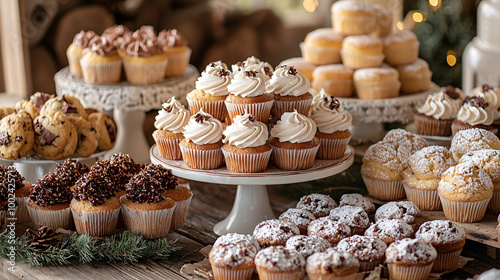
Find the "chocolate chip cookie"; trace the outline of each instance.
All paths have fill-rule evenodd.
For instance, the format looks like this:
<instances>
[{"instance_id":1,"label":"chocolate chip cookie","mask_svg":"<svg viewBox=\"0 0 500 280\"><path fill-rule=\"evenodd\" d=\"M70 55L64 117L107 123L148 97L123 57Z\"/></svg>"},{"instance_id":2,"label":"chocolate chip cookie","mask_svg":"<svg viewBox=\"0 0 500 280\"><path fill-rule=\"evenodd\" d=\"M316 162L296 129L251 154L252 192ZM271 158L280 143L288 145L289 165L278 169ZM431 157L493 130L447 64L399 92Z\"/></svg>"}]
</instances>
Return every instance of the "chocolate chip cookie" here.
<instances>
[{"instance_id":1,"label":"chocolate chip cookie","mask_svg":"<svg viewBox=\"0 0 500 280\"><path fill-rule=\"evenodd\" d=\"M67 144L72 142L70 138L72 137L76 138L76 130L73 134L73 136L70 135L74 127L65 115L61 112L56 112L51 115L40 115L34 120L35 138L34 150L45 159L53 159L58 157L65 149ZM74 140L75 144L76 149L76 140Z\"/></svg>"},{"instance_id":2,"label":"chocolate chip cookie","mask_svg":"<svg viewBox=\"0 0 500 280\"><path fill-rule=\"evenodd\" d=\"M75 128L77 132L78 143L74 154L79 157L88 157L94 153L98 146L98 135L96 131L92 126L90 122L86 120L81 117L69 117L69 119Z\"/></svg>"},{"instance_id":3,"label":"chocolate chip cookie","mask_svg":"<svg viewBox=\"0 0 500 280\"><path fill-rule=\"evenodd\" d=\"M107 150L112 149L114 145L116 140L117 132L115 123L111 117L104 113L91 113L88 119L97 132L99 136L99 149L103 150Z\"/></svg>"},{"instance_id":4,"label":"chocolate chip cookie","mask_svg":"<svg viewBox=\"0 0 500 280\"><path fill-rule=\"evenodd\" d=\"M0 107L0 120L7 116L16 112L16 109L15 108L7 107Z\"/></svg>"},{"instance_id":5,"label":"chocolate chip cookie","mask_svg":"<svg viewBox=\"0 0 500 280\"><path fill-rule=\"evenodd\" d=\"M29 129L23 117L17 114L10 114L2 119L0 122L0 157L7 159L16 159L28 155L32 148L34 139L30 138L30 134L28 132Z\"/></svg>"},{"instance_id":6,"label":"chocolate chip cookie","mask_svg":"<svg viewBox=\"0 0 500 280\"><path fill-rule=\"evenodd\" d=\"M79 100L76 97L65 95L56 97L47 100L41 109L40 114L43 115L50 115L56 112L62 112L68 116L81 117L87 119L88 116L83 106Z\"/></svg>"},{"instance_id":7,"label":"chocolate chip cookie","mask_svg":"<svg viewBox=\"0 0 500 280\"><path fill-rule=\"evenodd\" d=\"M15 107L17 111L21 110L25 110L30 116L33 119L35 119L39 114L38 110L34 104L31 100L22 100L17 103L16 103Z\"/></svg>"}]
</instances>

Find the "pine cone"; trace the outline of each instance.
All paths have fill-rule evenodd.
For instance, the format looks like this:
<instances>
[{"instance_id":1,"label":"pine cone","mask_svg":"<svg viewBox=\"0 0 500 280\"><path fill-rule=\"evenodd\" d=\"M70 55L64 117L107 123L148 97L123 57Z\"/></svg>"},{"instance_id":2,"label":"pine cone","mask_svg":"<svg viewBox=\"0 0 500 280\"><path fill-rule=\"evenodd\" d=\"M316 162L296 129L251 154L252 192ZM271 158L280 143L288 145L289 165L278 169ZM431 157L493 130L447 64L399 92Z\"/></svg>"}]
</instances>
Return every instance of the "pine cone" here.
<instances>
[{"instance_id":1,"label":"pine cone","mask_svg":"<svg viewBox=\"0 0 500 280\"><path fill-rule=\"evenodd\" d=\"M38 229L34 230L35 229L27 229L27 231L26 231L29 236L31 241L29 247L34 250L37 251L43 251L47 249L58 241L57 237L55 233L51 228L44 226L43 226Z\"/></svg>"}]
</instances>

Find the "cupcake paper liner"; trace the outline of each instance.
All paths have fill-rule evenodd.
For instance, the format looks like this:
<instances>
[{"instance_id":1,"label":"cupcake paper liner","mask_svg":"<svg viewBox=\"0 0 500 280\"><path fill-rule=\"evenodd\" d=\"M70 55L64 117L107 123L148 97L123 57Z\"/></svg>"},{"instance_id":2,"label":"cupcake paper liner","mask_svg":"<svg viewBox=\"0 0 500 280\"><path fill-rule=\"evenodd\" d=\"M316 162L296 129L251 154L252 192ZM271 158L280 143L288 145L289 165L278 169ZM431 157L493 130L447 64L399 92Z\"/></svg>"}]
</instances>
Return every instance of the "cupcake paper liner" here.
<instances>
[{"instance_id":1,"label":"cupcake paper liner","mask_svg":"<svg viewBox=\"0 0 500 280\"><path fill-rule=\"evenodd\" d=\"M353 80L351 79L346 79L344 80L336 80L312 81L311 85L318 93L323 88L327 94L337 97L351 97L354 91Z\"/></svg>"},{"instance_id":2,"label":"cupcake paper liner","mask_svg":"<svg viewBox=\"0 0 500 280\"><path fill-rule=\"evenodd\" d=\"M59 228L68 229L73 229L73 220L71 214L71 208L69 207L65 209L57 210L47 210L37 209L32 207L28 204L26 204L28 210L31 218L36 227L38 228L42 226L46 226L51 228L55 230Z\"/></svg>"},{"instance_id":3,"label":"cupcake paper liner","mask_svg":"<svg viewBox=\"0 0 500 280\"><path fill-rule=\"evenodd\" d=\"M343 139L337 139L319 138L320 144L316 158L329 160L342 158L344 154L351 137Z\"/></svg>"},{"instance_id":4,"label":"cupcake paper liner","mask_svg":"<svg viewBox=\"0 0 500 280\"><path fill-rule=\"evenodd\" d=\"M157 145L160 156L166 159L175 160L183 159L182 158L182 154L180 149L179 144L182 140L182 139L159 138L154 135L153 133L153 137Z\"/></svg>"},{"instance_id":5,"label":"cupcake paper liner","mask_svg":"<svg viewBox=\"0 0 500 280\"><path fill-rule=\"evenodd\" d=\"M406 196L404 188L401 180L395 181L383 181L373 180L362 175L363 180L370 195L371 196L378 199L391 201L401 199Z\"/></svg>"},{"instance_id":6,"label":"cupcake paper liner","mask_svg":"<svg viewBox=\"0 0 500 280\"><path fill-rule=\"evenodd\" d=\"M187 98L187 99L192 116L193 115L200 111L202 108L204 112L209 114L213 117L221 121L225 120L227 114L227 110L225 105L224 100L212 101L201 101Z\"/></svg>"},{"instance_id":7,"label":"cupcake paper liner","mask_svg":"<svg viewBox=\"0 0 500 280\"><path fill-rule=\"evenodd\" d=\"M419 114L415 114L414 119L416 128L418 134L436 136L451 136L452 134L451 127L453 120L446 120L430 119L425 116Z\"/></svg>"},{"instance_id":8,"label":"cupcake paper liner","mask_svg":"<svg viewBox=\"0 0 500 280\"><path fill-rule=\"evenodd\" d=\"M184 147L180 146L181 151L184 162L188 167L196 169L216 169L224 164L224 158L222 152L220 148L209 150L201 150Z\"/></svg>"},{"instance_id":9,"label":"cupcake paper liner","mask_svg":"<svg viewBox=\"0 0 500 280\"><path fill-rule=\"evenodd\" d=\"M121 209L123 216L126 228L132 232L136 232L141 233L144 237L149 239L162 238L166 236L170 230L172 218L176 205L174 207L167 209L151 210L147 211L138 209L134 209L130 208L124 204L121 204ZM120 202L122 200L120 197Z\"/></svg>"},{"instance_id":10,"label":"cupcake paper liner","mask_svg":"<svg viewBox=\"0 0 500 280\"><path fill-rule=\"evenodd\" d=\"M216 280L247 280L251 279L255 270L255 268L243 269L234 269L215 267L217 266L212 265L212 271L213 275Z\"/></svg>"},{"instance_id":11,"label":"cupcake paper liner","mask_svg":"<svg viewBox=\"0 0 500 280\"><path fill-rule=\"evenodd\" d=\"M397 97L399 95L399 91L401 84L399 81L388 81L384 82L376 81L371 82L367 81L354 81L355 89L357 96L361 99L380 99Z\"/></svg>"},{"instance_id":12,"label":"cupcake paper liner","mask_svg":"<svg viewBox=\"0 0 500 280\"><path fill-rule=\"evenodd\" d=\"M165 72L165 76L180 76L184 75L187 67L188 67L192 50L189 47L187 52L177 53L170 54L170 52L167 56L168 60L168 64L166 66Z\"/></svg>"},{"instance_id":13,"label":"cupcake paper liner","mask_svg":"<svg viewBox=\"0 0 500 280\"><path fill-rule=\"evenodd\" d=\"M320 274L308 273L308 279L311 280L355 280L357 275L357 273L353 273L348 275L343 275L341 276L333 274L328 275L324 274Z\"/></svg>"},{"instance_id":14,"label":"cupcake paper liner","mask_svg":"<svg viewBox=\"0 0 500 280\"><path fill-rule=\"evenodd\" d=\"M397 280L425 280L429 277L433 264L432 262L430 265L424 266L399 266L392 264L388 264L390 279Z\"/></svg>"},{"instance_id":15,"label":"cupcake paper liner","mask_svg":"<svg viewBox=\"0 0 500 280\"><path fill-rule=\"evenodd\" d=\"M449 220L457 222L467 223L471 223L479 221L483 218L487 208L487 206L491 198L491 197L484 200L473 202L469 202L453 201L445 198L439 195L442 205L444 214Z\"/></svg>"},{"instance_id":16,"label":"cupcake paper liner","mask_svg":"<svg viewBox=\"0 0 500 280\"><path fill-rule=\"evenodd\" d=\"M339 48L331 47L317 47L309 46L302 42L299 46L301 50L302 56L305 60L309 62L317 65L321 65L341 63L340 50Z\"/></svg>"},{"instance_id":17,"label":"cupcake paper liner","mask_svg":"<svg viewBox=\"0 0 500 280\"><path fill-rule=\"evenodd\" d=\"M138 63L131 63L124 60L123 63L126 77L129 82L133 84L148 84L157 83L163 80L165 73L164 73L167 64L167 60L161 61L162 62L140 64Z\"/></svg>"},{"instance_id":18,"label":"cupcake paper liner","mask_svg":"<svg viewBox=\"0 0 500 280\"><path fill-rule=\"evenodd\" d=\"M280 119L284 112L294 112L295 109L298 113L299 113L305 116L308 116L309 110L311 106L312 102L312 98L303 100L288 101L274 100L274 103L272 107L272 111L273 119L278 120Z\"/></svg>"},{"instance_id":19,"label":"cupcake paper liner","mask_svg":"<svg viewBox=\"0 0 500 280\"><path fill-rule=\"evenodd\" d=\"M400 80L402 83L401 88L401 92L408 93L417 93L419 92L428 90L430 87L432 73L428 72L430 73L428 73L424 75L414 75L407 77L401 77L400 75Z\"/></svg>"},{"instance_id":20,"label":"cupcake paper liner","mask_svg":"<svg viewBox=\"0 0 500 280\"><path fill-rule=\"evenodd\" d=\"M71 210L75 224L76 230L78 234L86 234L90 236L108 236L114 234L116 227L120 210L119 208L108 211L98 212L76 211L72 209Z\"/></svg>"},{"instance_id":21,"label":"cupcake paper liner","mask_svg":"<svg viewBox=\"0 0 500 280\"><path fill-rule=\"evenodd\" d=\"M432 268L432 272L438 272L451 271L458 267L458 263L462 250L461 248L460 250L453 252L441 254L438 253L437 257Z\"/></svg>"},{"instance_id":22,"label":"cupcake paper liner","mask_svg":"<svg viewBox=\"0 0 500 280\"><path fill-rule=\"evenodd\" d=\"M500 213L500 190L494 190L493 193L493 195L487 207L487 209L489 212L496 213L494 214Z\"/></svg>"},{"instance_id":23,"label":"cupcake paper liner","mask_svg":"<svg viewBox=\"0 0 500 280\"><path fill-rule=\"evenodd\" d=\"M240 104L225 102L225 105L232 121L235 116L244 114L245 110L250 114L256 117L257 120L264 123L268 123L270 114L271 114L271 110L273 106L274 100L270 100L270 101L258 103Z\"/></svg>"},{"instance_id":24,"label":"cupcake paper liner","mask_svg":"<svg viewBox=\"0 0 500 280\"><path fill-rule=\"evenodd\" d=\"M72 75L79 76L81 77L82 75L82 69L80 65L80 60L82 57L81 55L69 54L67 54L67 57L70 71Z\"/></svg>"},{"instance_id":25,"label":"cupcake paper liner","mask_svg":"<svg viewBox=\"0 0 500 280\"><path fill-rule=\"evenodd\" d=\"M339 13L334 14L336 15L331 14L331 19L332 25L335 31L342 34L347 35L357 35L368 34L372 32L375 28L376 18L362 17L344 16Z\"/></svg>"},{"instance_id":26,"label":"cupcake paper liner","mask_svg":"<svg viewBox=\"0 0 500 280\"><path fill-rule=\"evenodd\" d=\"M258 277L259 275L259 280L302 280L304 277L305 273L304 271L292 272L284 271L286 272L265 271L267 270L259 269L257 266Z\"/></svg>"},{"instance_id":27,"label":"cupcake paper liner","mask_svg":"<svg viewBox=\"0 0 500 280\"><path fill-rule=\"evenodd\" d=\"M190 204L192 200L192 196L187 199L183 201L177 201L176 204L175 210L172 217L172 221L170 225L170 231L178 230L178 229L182 228L186 219L186 218Z\"/></svg>"},{"instance_id":28,"label":"cupcake paper liner","mask_svg":"<svg viewBox=\"0 0 500 280\"><path fill-rule=\"evenodd\" d=\"M285 149L274 146L272 146L272 155L273 161L276 166L281 169L288 170L298 170L305 169L309 168L313 166L316 155L319 148L319 144L318 146L312 148L304 149L298 149L294 150L290 149Z\"/></svg>"},{"instance_id":29,"label":"cupcake paper liner","mask_svg":"<svg viewBox=\"0 0 500 280\"><path fill-rule=\"evenodd\" d=\"M226 151L223 147L222 151L224 155L226 166L230 171L240 173L252 173L263 172L267 167L272 151L272 150L263 153L251 154L242 154Z\"/></svg>"},{"instance_id":30,"label":"cupcake paper liner","mask_svg":"<svg viewBox=\"0 0 500 280\"><path fill-rule=\"evenodd\" d=\"M378 67L382 65L385 56L383 54L379 55L365 55L354 53L346 52L342 50L340 52L342 59L343 64L348 68L357 69L373 67Z\"/></svg>"},{"instance_id":31,"label":"cupcake paper liner","mask_svg":"<svg viewBox=\"0 0 500 280\"><path fill-rule=\"evenodd\" d=\"M383 260L379 260L377 261L359 261L360 266L359 267L359 272L366 271L370 271L375 269L378 265L383 263Z\"/></svg>"},{"instance_id":32,"label":"cupcake paper liner","mask_svg":"<svg viewBox=\"0 0 500 280\"><path fill-rule=\"evenodd\" d=\"M31 222L31 218L26 204L26 199L27 201L28 197L16 197L16 202L17 200L18 206L16 212L17 223L26 223Z\"/></svg>"},{"instance_id":33,"label":"cupcake paper liner","mask_svg":"<svg viewBox=\"0 0 500 280\"><path fill-rule=\"evenodd\" d=\"M420 210L427 211L434 211L441 210L442 208L441 202L439 198L437 190L433 191L427 190L423 190L411 188L404 186L404 189L408 200L413 202L417 205Z\"/></svg>"},{"instance_id":34,"label":"cupcake paper liner","mask_svg":"<svg viewBox=\"0 0 500 280\"><path fill-rule=\"evenodd\" d=\"M85 82L91 84L102 84L115 83L119 81L121 76L121 71L122 61L118 61L106 63L97 64L91 63L87 63L81 59L80 63L82 70L83 77Z\"/></svg>"}]
</instances>

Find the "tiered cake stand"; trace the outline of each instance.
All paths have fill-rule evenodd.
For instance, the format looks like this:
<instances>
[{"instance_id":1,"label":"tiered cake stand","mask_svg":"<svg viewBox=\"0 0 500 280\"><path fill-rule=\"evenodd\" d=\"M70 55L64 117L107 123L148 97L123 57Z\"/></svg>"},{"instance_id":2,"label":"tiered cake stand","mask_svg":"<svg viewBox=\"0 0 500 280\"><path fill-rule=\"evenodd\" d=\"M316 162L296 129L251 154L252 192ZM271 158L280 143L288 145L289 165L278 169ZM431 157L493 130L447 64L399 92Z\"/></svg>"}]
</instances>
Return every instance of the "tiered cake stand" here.
<instances>
[{"instance_id":1,"label":"tiered cake stand","mask_svg":"<svg viewBox=\"0 0 500 280\"><path fill-rule=\"evenodd\" d=\"M179 177L202 182L222 184L237 185L237 190L232 210L226 218L214 226L214 233L221 235L232 232L246 234L251 234L258 223L265 220L275 218L269 202L266 185L290 184L316 180L331 176L339 173L351 166L354 160L354 149L350 146L348 146L344 155L341 159L335 160L316 160L313 167L306 170L292 171L282 170L270 165L266 171L261 173L236 173L228 171L225 167L212 170L198 170L187 167L182 160L168 160L161 157L160 156L156 145L151 148L150 153L151 162L155 164L160 164L166 168L171 169L173 174Z\"/></svg>"},{"instance_id":2,"label":"tiered cake stand","mask_svg":"<svg viewBox=\"0 0 500 280\"><path fill-rule=\"evenodd\" d=\"M134 85L127 82L120 82L115 84L99 85L93 85L85 83L82 77L72 76L67 66L54 75L57 95L71 95L79 98L83 105L87 108L94 108L108 113L112 113L117 126L117 141L113 149L108 152L108 156L117 152L128 153L138 162L143 163L149 161L149 145L143 133L143 123L145 119L145 113L150 110L156 109L160 109L163 103L173 96L177 97L181 102L186 99L183 97L194 88L194 84L199 74L195 66L189 65L184 76L167 78L161 82L156 84L142 85Z\"/></svg>"}]
</instances>

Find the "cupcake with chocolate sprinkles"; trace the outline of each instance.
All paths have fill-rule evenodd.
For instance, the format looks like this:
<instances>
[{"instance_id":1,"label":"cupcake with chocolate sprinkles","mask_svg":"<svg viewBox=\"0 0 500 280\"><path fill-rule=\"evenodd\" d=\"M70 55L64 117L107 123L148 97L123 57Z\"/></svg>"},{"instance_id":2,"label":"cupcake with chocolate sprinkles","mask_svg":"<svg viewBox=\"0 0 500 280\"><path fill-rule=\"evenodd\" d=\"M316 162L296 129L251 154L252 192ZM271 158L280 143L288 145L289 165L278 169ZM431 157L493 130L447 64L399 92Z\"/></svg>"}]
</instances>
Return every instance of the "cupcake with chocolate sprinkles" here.
<instances>
[{"instance_id":1,"label":"cupcake with chocolate sprinkles","mask_svg":"<svg viewBox=\"0 0 500 280\"><path fill-rule=\"evenodd\" d=\"M121 207L125 223L127 229L133 232L138 232L151 239L165 237L169 232L172 219L176 206L176 202L170 198L166 198L163 194L168 185L161 181L165 181L160 177L154 176L157 174L162 176L158 169L165 169L154 165L149 165L139 173L133 176L126 185L126 194L120 198Z\"/></svg>"},{"instance_id":2,"label":"cupcake with chocolate sprinkles","mask_svg":"<svg viewBox=\"0 0 500 280\"><path fill-rule=\"evenodd\" d=\"M54 172L61 182L61 183L69 188L72 188L81 176L86 173L90 171L90 169L88 166L77 160L69 158L62 163L58 165Z\"/></svg>"},{"instance_id":3,"label":"cupcake with chocolate sprinkles","mask_svg":"<svg viewBox=\"0 0 500 280\"><path fill-rule=\"evenodd\" d=\"M17 208L15 214L18 223L26 223L31 221L25 202L27 197L29 196L32 185L31 183L24 181L24 177L21 176L14 166L10 166L8 167L0 166L0 189L4 189L6 196L4 197L0 197L0 208L4 207L8 207L7 204L9 203L8 199L9 189L14 188L14 192L15 198L17 204Z\"/></svg>"},{"instance_id":4,"label":"cupcake with chocolate sprinkles","mask_svg":"<svg viewBox=\"0 0 500 280\"><path fill-rule=\"evenodd\" d=\"M118 220L118 216L120 211L120 203L113 188L109 186L109 179L106 174L90 171L82 176L77 182L73 190L73 198L70 204L72 214L78 234L86 234L90 236L101 236L112 235L115 231Z\"/></svg>"}]
</instances>

